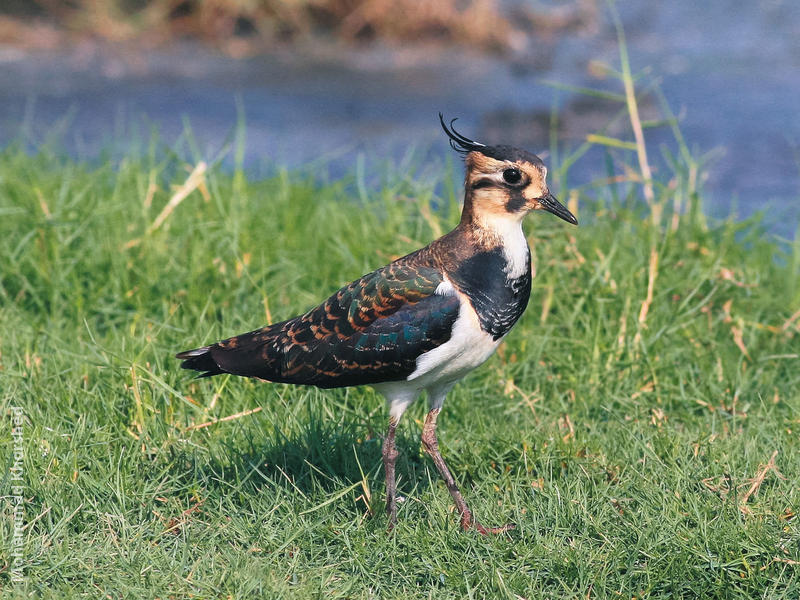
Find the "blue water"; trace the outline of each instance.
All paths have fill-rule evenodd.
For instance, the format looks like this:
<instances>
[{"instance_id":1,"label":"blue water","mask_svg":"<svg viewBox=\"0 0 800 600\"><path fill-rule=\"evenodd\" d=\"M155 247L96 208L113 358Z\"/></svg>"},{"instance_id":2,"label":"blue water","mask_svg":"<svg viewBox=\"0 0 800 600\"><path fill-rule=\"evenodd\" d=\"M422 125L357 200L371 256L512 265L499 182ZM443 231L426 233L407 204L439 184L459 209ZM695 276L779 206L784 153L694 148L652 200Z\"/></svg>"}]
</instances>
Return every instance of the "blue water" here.
<instances>
[{"instance_id":1,"label":"blue water","mask_svg":"<svg viewBox=\"0 0 800 600\"><path fill-rule=\"evenodd\" d=\"M437 157L449 151L437 124L437 111L459 117L462 131L487 142L510 142L538 152L548 149L548 115L555 102L562 110L561 142L574 148L609 116L611 107L546 85L544 80L610 89L613 83L594 74L597 61L618 66L616 36L606 14L597 32L568 33L552 39L537 40L517 56L497 58L461 50L411 49L338 50L333 57L318 49L289 50L238 61L189 44L131 55L114 49L87 45L60 52L28 52L0 47L0 145L17 136L22 124L39 137L65 117L62 139L69 152L90 159L103 148L126 143L137 130L143 138L154 125L168 142L178 138L188 120L204 156L213 156L225 145L236 123L238 97L246 119L246 165L257 174L277 165L298 166L323 157L334 174L352 169L360 152L370 161L404 155L410 147ZM734 207L741 217L762 209L772 216L774 233L793 238L800 218L800 8L794 0L741 2L679 0L668 3L626 3L620 6L634 71L649 68L681 122L682 133L697 154L714 151L704 188L710 213L726 216ZM569 184L579 184L605 173L597 153L582 160ZM651 131L650 153L658 166L661 144L675 148L668 130ZM651 100L643 106L646 118L655 106Z\"/></svg>"}]
</instances>

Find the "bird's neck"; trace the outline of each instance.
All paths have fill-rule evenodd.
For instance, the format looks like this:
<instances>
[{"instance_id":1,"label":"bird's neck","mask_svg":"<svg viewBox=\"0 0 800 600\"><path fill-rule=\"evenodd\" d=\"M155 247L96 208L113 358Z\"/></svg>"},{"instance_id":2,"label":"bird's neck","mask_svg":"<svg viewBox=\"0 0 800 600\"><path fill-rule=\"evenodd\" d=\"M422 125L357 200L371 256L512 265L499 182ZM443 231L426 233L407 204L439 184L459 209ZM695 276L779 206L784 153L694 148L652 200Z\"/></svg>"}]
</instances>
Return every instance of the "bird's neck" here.
<instances>
[{"instance_id":1,"label":"bird's neck","mask_svg":"<svg viewBox=\"0 0 800 600\"><path fill-rule=\"evenodd\" d=\"M470 206L468 211L465 207L459 227L465 231L480 246L487 248L501 248L508 262L507 274L511 280L529 272L529 247L521 225L525 214L513 214L505 212L476 211Z\"/></svg>"},{"instance_id":2,"label":"bird's neck","mask_svg":"<svg viewBox=\"0 0 800 600\"><path fill-rule=\"evenodd\" d=\"M521 220L507 216L472 213L472 219L463 220L455 230L443 238L439 246L446 251L442 254L448 259L444 269L449 281L462 293L466 295L476 314L482 330L490 334L495 341L507 333L524 311L529 299L531 284L531 272L530 253L521 225Z\"/></svg>"}]
</instances>

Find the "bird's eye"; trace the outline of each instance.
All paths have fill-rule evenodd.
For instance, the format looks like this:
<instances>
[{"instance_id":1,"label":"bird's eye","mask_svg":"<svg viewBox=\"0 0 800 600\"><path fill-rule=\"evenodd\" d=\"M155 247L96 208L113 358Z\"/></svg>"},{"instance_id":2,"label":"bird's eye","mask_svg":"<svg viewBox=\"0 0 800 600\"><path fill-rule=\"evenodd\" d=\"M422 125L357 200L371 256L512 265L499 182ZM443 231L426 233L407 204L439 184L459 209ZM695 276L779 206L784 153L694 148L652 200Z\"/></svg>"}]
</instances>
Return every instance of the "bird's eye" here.
<instances>
[{"instance_id":1,"label":"bird's eye","mask_svg":"<svg viewBox=\"0 0 800 600\"><path fill-rule=\"evenodd\" d=\"M512 184L516 184L521 181L522 177L520 170L516 168L510 168L504 170L502 175L505 182Z\"/></svg>"}]
</instances>

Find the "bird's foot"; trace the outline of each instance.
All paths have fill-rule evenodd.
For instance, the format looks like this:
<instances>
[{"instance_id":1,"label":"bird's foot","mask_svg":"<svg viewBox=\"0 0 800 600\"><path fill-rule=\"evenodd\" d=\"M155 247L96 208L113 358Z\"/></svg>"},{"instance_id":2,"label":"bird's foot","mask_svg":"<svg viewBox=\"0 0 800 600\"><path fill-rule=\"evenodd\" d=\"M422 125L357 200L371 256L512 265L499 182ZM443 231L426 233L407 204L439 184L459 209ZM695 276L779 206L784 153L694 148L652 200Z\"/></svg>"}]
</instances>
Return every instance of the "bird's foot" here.
<instances>
[{"instance_id":1,"label":"bird's foot","mask_svg":"<svg viewBox=\"0 0 800 600\"><path fill-rule=\"evenodd\" d=\"M509 523L502 526L494 527L486 527L478 522L473 522L472 527L474 528L482 535L486 536L491 535L501 534L515 529L516 525L512 523Z\"/></svg>"},{"instance_id":2,"label":"bird's foot","mask_svg":"<svg viewBox=\"0 0 800 600\"><path fill-rule=\"evenodd\" d=\"M516 525L511 523L497 527L486 527L472 517L471 513L462 514L461 525L462 530L467 531L471 529L474 529L484 536L500 534L512 530L516 528Z\"/></svg>"}]
</instances>

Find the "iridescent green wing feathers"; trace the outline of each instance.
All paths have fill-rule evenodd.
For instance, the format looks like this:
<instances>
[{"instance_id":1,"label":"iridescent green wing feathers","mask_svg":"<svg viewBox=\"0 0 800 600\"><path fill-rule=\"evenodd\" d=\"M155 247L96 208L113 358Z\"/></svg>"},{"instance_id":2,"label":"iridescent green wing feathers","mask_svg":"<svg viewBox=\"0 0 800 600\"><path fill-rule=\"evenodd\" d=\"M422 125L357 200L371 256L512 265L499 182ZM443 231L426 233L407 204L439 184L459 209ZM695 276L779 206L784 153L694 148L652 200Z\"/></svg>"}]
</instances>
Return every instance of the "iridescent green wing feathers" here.
<instances>
[{"instance_id":1,"label":"iridescent green wing feathers","mask_svg":"<svg viewBox=\"0 0 800 600\"><path fill-rule=\"evenodd\" d=\"M203 349L183 353L178 357L186 359L182 366L204 371L207 376L223 372L281 382L329 387L338 387L404 379L415 370L417 357L447 341L459 310L458 297L434 293L444 279L438 270L425 266L396 262L364 276L338 291L320 305L299 317L223 341Z\"/></svg>"}]
</instances>

